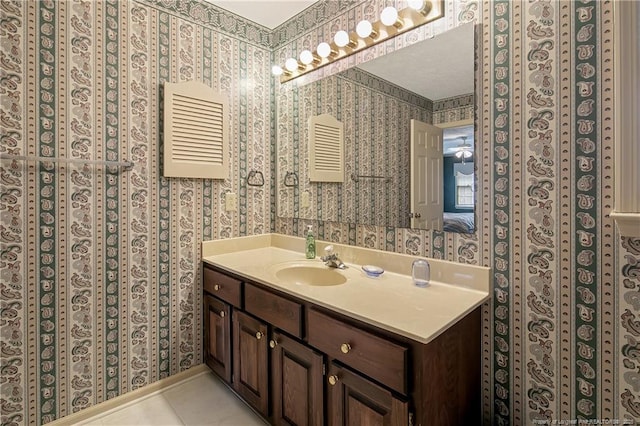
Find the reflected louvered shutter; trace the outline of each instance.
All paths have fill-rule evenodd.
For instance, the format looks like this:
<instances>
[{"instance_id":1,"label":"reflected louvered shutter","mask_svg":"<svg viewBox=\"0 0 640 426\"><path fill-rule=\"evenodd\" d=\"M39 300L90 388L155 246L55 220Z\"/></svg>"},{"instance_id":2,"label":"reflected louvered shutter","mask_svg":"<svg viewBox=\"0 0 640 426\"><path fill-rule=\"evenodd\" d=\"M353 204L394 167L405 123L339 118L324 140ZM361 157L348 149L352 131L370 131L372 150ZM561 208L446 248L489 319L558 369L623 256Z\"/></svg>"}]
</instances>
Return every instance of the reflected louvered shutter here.
<instances>
[{"instance_id":1,"label":"reflected louvered shutter","mask_svg":"<svg viewBox=\"0 0 640 426\"><path fill-rule=\"evenodd\" d=\"M228 103L226 97L200 82L173 83L165 82L164 87L164 177L179 177L225 179L229 177L229 159L227 119L228 113Z\"/></svg>"},{"instance_id":2,"label":"reflected louvered shutter","mask_svg":"<svg viewBox=\"0 0 640 426\"><path fill-rule=\"evenodd\" d=\"M343 124L327 113L310 118L309 127L310 140L309 149L309 175L310 181L335 182L344 182L344 176L343 129Z\"/></svg>"}]
</instances>

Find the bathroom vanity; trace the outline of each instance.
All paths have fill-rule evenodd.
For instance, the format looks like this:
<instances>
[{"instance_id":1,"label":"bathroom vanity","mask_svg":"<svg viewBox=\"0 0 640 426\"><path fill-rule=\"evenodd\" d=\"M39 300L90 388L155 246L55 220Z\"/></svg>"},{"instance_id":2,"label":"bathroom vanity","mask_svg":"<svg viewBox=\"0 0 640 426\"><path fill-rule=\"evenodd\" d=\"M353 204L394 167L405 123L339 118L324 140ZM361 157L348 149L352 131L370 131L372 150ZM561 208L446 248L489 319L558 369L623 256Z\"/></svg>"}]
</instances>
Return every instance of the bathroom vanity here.
<instances>
[{"instance_id":1,"label":"bathroom vanity","mask_svg":"<svg viewBox=\"0 0 640 426\"><path fill-rule=\"evenodd\" d=\"M415 257L348 246L334 245L349 268L342 270L330 270L318 259L304 259L304 239L274 234L204 242L203 250L204 361L234 391L272 424L303 425L472 425L480 422L481 338L481 304L488 300L489 268L432 261L432 281L426 289L412 286L409 267ZM365 263L375 263L387 271L373 280L359 269ZM446 282L457 278L460 284ZM318 241L320 251L325 243Z\"/></svg>"}]
</instances>

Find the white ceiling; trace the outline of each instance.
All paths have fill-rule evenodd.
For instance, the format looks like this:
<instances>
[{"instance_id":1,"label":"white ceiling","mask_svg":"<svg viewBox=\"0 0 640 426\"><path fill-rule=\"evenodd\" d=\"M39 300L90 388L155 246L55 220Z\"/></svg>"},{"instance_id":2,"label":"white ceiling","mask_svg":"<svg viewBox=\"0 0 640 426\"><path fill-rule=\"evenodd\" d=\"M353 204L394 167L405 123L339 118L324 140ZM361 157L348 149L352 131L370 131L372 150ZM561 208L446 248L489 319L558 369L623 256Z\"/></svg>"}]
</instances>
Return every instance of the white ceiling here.
<instances>
[{"instance_id":1,"label":"white ceiling","mask_svg":"<svg viewBox=\"0 0 640 426\"><path fill-rule=\"evenodd\" d=\"M205 0L209 2L270 29L275 28L316 2L315 0Z\"/></svg>"},{"instance_id":2,"label":"white ceiling","mask_svg":"<svg viewBox=\"0 0 640 426\"><path fill-rule=\"evenodd\" d=\"M475 148L474 141L474 124L453 128L447 128L443 129L443 154L446 156L455 154L463 143L470 145L469 151L473 152Z\"/></svg>"},{"instance_id":3,"label":"white ceiling","mask_svg":"<svg viewBox=\"0 0 640 426\"><path fill-rule=\"evenodd\" d=\"M381 78L434 101L474 92L474 24L465 24L440 34L435 37L395 51L359 65L358 67Z\"/></svg>"}]
</instances>

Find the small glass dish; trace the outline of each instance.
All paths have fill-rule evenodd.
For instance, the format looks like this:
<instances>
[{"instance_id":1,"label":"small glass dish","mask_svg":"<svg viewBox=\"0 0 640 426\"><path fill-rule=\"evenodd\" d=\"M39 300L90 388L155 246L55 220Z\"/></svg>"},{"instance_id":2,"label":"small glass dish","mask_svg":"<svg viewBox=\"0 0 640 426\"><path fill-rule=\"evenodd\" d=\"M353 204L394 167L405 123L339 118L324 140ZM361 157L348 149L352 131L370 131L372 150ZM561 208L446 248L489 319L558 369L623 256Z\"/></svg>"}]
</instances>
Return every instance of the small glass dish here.
<instances>
[{"instance_id":1,"label":"small glass dish","mask_svg":"<svg viewBox=\"0 0 640 426\"><path fill-rule=\"evenodd\" d=\"M363 264L362 269L369 277L376 278L383 274L385 270L380 267L372 265L364 265Z\"/></svg>"}]
</instances>

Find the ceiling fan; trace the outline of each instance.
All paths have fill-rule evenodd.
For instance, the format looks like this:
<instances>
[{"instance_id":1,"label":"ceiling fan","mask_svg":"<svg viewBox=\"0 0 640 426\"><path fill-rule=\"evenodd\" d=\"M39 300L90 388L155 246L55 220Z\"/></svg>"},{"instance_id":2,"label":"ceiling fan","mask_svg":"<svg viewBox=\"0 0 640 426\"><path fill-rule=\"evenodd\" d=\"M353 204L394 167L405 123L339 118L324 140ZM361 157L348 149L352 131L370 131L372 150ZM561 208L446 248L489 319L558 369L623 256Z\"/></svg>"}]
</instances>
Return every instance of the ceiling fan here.
<instances>
[{"instance_id":1,"label":"ceiling fan","mask_svg":"<svg viewBox=\"0 0 640 426\"><path fill-rule=\"evenodd\" d=\"M459 138L463 140L461 144L457 146L457 150L454 155L456 156L454 157L461 159L462 164L465 164L465 159L472 157L473 154L471 150L471 146L465 142L467 138L466 136L462 136Z\"/></svg>"}]
</instances>

